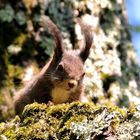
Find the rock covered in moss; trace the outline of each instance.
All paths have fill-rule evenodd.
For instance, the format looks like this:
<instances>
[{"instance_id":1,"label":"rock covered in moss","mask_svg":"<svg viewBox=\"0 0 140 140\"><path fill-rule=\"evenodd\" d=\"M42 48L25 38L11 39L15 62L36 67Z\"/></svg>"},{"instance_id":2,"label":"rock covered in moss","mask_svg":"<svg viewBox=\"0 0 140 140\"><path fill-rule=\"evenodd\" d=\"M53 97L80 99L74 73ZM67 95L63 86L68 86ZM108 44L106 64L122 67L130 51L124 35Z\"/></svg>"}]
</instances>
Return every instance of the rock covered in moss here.
<instances>
[{"instance_id":1,"label":"rock covered in moss","mask_svg":"<svg viewBox=\"0 0 140 140\"><path fill-rule=\"evenodd\" d=\"M21 116L22 117L17 116L12 120L6 123L0 123L0 139L5 140L5 139L12 140L18 140L16 139L25 140L36 140L34 139L41 140L72 140L76 139L83 140L104 139L110 138L115 139L120 138L119 140L123 139L126 134L125 131L127 131L127 135L132 137L128 137L128 139L140 138L139 136L140 134L139 130L140 124L140 111L139 107L135 107L128 109L121 109L115 106L107 105L102 105L96 106L91 103L87 103L73 102L75 103L49 106L50 105L34 103L26 106ZM129 129L131 126L131 132Z\"/></svg>"}]
</instances>

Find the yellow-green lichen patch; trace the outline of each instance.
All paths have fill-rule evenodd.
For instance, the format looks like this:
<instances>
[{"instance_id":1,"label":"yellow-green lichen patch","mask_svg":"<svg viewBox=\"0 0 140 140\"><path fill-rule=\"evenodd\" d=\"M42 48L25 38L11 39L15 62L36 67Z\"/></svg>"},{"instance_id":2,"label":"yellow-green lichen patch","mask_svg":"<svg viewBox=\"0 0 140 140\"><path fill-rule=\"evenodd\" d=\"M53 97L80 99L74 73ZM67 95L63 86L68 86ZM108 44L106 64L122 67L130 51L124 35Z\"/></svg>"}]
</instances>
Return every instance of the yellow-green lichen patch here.
<instances>
[{"instance_id":1,"label":"yellow-green lichen patch","mask_svg":"<svg viewBox=\"0 0 140 140\"><path fill-rule=\"evenodd\" d=\"M17 133L15 132L19 131L19 127L20 119L17 115L14 119L9 122L5 123L1 123L0 126L0 139L3 139L1 140L5 139L16 140L17 136Z\"/></svg>"},{"instance_id":2,"label":"yellow-green lichen patch","mask_svg":"<svg viewBox=\"0 0 140 140\"><path fill-rule=\"evenodd\" d=\"M128 139L132 140L130 139L135 140L139 140L140 138L140 105L136 105L138 106L132 106L129 108L127 117L126 121L122 122L116 129L116 134L119 140L120 139L126 139L130 138Z\"/></svg>"},{"instance_id":3,"label":"yellow-green lichen patch","mask_svg":"<svg viewBox=\"0 0 140 140\"><path fill-rule=\"evenodd\" d=\"M107 131L110 126L113 130L117 125L118 127L119 123L125 119L127 113L125 109L119 109L119 108L115 106L103 105L96 106L91 103L87 104L83 103L78 103L78 102L76 103L72 103L67 110L65 115L60 125L59 133L58 137L61 138L63 137L65 139L92 139L92 135L93 133L95 134L94 138L98 138L98 136L104 137L103 136L103 134L106 129Z\"/></svg>"},{"instance_id":4,"label":"yellow-green lichen patch","mask_svg":"<svg viewBox=\"0 0 140 140\"><path fill-rule=\"evenodd\" d=\"M128 131L129 135L133 138L137 138L139 134L138 132L140 124L140 107L138 106L131 107L130 109L122 109L112 105L99 105L95 106L95 105L91 103L86 103L74 102L69 104L51 105L41 104L35 103L26 106L21 116L19 117L17 116L12 120L6 123L0 123L0 138L5 138L9 140L18 140L16 139L25 140L32 140L36 139L47 140L71 140L75 139L84 140L99 139L103 139L113 137L113 138L120 137L124 137L123 131L124 131L128 128L126 127L133 128Z\"/></svg>"}]
</instances>

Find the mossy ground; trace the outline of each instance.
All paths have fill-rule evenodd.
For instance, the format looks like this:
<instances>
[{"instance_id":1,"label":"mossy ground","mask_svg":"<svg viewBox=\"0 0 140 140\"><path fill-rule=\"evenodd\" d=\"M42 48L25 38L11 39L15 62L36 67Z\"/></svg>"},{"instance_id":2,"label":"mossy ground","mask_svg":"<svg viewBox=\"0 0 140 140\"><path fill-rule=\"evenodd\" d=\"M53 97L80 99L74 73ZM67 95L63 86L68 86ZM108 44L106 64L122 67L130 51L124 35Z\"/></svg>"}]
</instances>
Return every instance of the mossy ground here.
<instances>
[{"instance_id":1,"label":"mossy ground","mask_svg":"<svg viewBox=\"0 0 140 140\"><path fill-rule=\"evenodd\" d=\"M103 139L108 138L112 138L117 139L117 137L122 138L126 133L122 133L127 130L127 125L131 126L132 130L131 129L130 133L128 129L127 135L131 135L132 138L139 137L138 131L136 135L136 131L140 125L138 125L140 118L137 117L140 115L140 111L137 106L129 109L121 109L115 106L106 105L102 105L96 106L92 103L87 103L73 102L75 103L68 104L54 105L50 106L45 104L41 104L35 103L26 106L21 116L17 116L12 120L8 122L0 124L0 137L2 140L6 139L11 140L40 140L75 140L77 139L82 140ZM131 123L135 121L135 124Z\"/></svg>"}]
</instances>

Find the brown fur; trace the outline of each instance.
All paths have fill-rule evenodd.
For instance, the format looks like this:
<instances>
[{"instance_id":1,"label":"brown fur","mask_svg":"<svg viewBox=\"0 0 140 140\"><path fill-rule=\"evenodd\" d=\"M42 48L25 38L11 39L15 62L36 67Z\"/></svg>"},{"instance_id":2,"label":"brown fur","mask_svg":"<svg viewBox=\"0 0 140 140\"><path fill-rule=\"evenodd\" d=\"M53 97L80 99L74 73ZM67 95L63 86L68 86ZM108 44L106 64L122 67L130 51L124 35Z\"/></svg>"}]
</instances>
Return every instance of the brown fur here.
<instances>
[{"instance_id":1,"label":"brown fur","mask_svg":"<svg viewBox=\"0 0 140 140\"><path fill-rule=\"evenodd\" d=\"M85 34L85 48L82 49L80 53L76 53L78 52L74 50L72 51L65 51L62 45L62 40L60 32L53 22L48 18L49 17L44 16L41 19L41 23L39 24L45 28L49 27L48 28L54 37L56 45L53 56L51 59L36 77L22 89L16 94L15 99L15 110L17 114L21 113L25 105L32 103L36 101L39 103L45 103L52 102L55 104L70 102L79 100L81 101L85 98L84 96L82 80L83 80L84 72L83 65L89 54L89 50L92 44L92 38L93 38L88 26L84 25L81 21L79 21L80 25L83 29L83 31Z\"/></svg>"}]
</instances>

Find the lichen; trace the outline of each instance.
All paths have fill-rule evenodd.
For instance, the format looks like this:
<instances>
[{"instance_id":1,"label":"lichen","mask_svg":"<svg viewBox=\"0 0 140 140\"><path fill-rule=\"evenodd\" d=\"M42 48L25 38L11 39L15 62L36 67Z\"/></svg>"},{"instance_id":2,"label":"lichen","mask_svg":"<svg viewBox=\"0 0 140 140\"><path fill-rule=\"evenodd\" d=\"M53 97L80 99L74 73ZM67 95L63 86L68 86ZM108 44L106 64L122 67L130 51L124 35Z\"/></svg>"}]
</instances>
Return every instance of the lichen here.
<instances>
[{"instance_id":1,"label":"lichen","mask_svg":"<svg viewBox=\"0 0 140 140\"><path fill-rule=\"evenodd\" d=\"M122 129L127 125L125 124L130 124L130 121L135 120L135 124L140 122L138 117L139 111L138 107L133 107L133 109L121 109L116 106L104 105L100 105L96 106L92 103L86 103L75 102L68 104L54 105L50 105L34 103L26 106L21 116L17 116L12 120L8 122L0 124L0 134L1 138L5 137L9 140L19 139L23 140L36 139L47 140L45 139L64 140L71 140L75 139L86 140L102 138L106 138L111 135L114 137L118 135L121 136L120 131ZM131 132L130 135L134 136L136 132ZM133 117L130 118L130 112ZM134 126L133 122L131 125ZM109 131L107 135L107 131Z\"/></svg>"}]
</instances>

